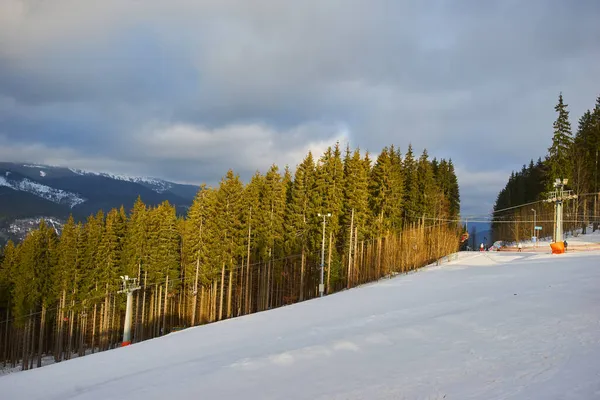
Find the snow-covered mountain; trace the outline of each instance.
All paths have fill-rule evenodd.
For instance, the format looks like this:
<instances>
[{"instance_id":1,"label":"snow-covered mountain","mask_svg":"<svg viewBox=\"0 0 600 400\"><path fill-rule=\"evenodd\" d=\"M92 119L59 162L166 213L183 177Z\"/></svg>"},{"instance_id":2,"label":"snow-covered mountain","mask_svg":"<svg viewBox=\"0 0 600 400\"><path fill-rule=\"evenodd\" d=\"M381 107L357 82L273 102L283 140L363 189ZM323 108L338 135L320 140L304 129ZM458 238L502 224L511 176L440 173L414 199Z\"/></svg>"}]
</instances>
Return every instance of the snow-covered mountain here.
<instances>
[{"instance_id":1,"label":"snow-covered mountain","mask_svg":"<svg viewBox=\"0 0 600 400\"><path fill-rule=\"evenodd\" d=\"M117 174L106 173L102 172L96 172L84 170L79 169L69 168L75 174L84 176L86 175L90 175L106 177L112 179L142 184L150 188L154 191L158 193L163 193L167 191L172 188L174 184L170 182L163 180L155 178L147 177L140 177Z\"/></svg>"},{"instance_id":2,"label":"snow-covered mountain","mask_svg":"<svg viewBox=\"0 0 600 400\"><path fill-rule=\"evenodd\" d=\"M54 188L31 180L26 178L18 179L11 179L11 174L7 171L4 176L0 176L0 186L7 187L17 191L21 191L33 194L42 198L58 204L65 204L71 208L86 201L86 199L76 193ZM45 173L42 175L43 171L39 174L44 177Z\"/></svg>"},{"instance_id":3,"label":"snow-covered mountain","mask_svg":"<svg viewBox=\"0 0 600 400\"><path fill-rule=\"evenodd\" d=\"M42 220L44 220L46 224L54 229L58 234L62 233L62 229L66 221L61 219L45 216L39 216L41 217L17 219L10 223L6 231L10 234L10 238L16 241L20 241L24 239L28 232L38 227Z\"/></svg>"},{"instance_id":4,"label":"snow-covered mountain","mask_svg":"<svg viewBox=\"0 0 600 400\"><path fill-rule=\"evenodd\" d=\"M9 237L13 237L9 226L17 219L27 219L45 217L51 217L60 221L67 219L70 213L79 221L101 210L105 211L123 206L126 210L130 210L138 196L148 205L156 205L168 200L181 213L185 212L191 203L198 190L197 186L180 184L156 178L138 177L100 172L88 171L65 167L25 163L14 163L0 162L0 245Z\"/></svg>"}]
</instances>

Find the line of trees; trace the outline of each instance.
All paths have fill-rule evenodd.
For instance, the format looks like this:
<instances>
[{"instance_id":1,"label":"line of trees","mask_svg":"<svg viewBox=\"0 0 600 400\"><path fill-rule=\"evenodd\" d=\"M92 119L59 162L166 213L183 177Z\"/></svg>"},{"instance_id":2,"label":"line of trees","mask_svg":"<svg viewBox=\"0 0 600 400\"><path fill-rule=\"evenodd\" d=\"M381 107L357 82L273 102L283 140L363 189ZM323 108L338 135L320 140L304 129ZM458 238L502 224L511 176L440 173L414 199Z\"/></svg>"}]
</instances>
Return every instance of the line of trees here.
<instances>
[{"instance_id":1,"label":"line of trees","mask_svg":"<svg viewBox=\"0 0 600 400\"><path fill-rule=\"evenodd\" d=\"M521 171L512 173L506 185L499 193L494 208L495 214L492 226L495 240L517 240L530 236L531 224L521 222L531 220L533 215L532 206L536 211L537 215L543 226L542 232L551 233L554 209L552 204L539 203L531 206L504 211L499 211L512 207L541 200L547 197L548 193L554 190L553 183L556 179L569 179L567 188L579 196L577 200L570 200L565 203L565 224L568 230L582 227L583 231L592 222L596 231L599 219L598 210L600 198L599 188L600 178L600 96L598 97L594 108L585 112L579 119L576 132L573 134L569 117L568 105L564 102L562 92L555 107L557 117L553 125L554 132L551 145L544 159L540 158L535 163L532 159L528 165L523 165Z\"/></svg>"},{"instance_id":2,"label":"line of trees","mask_svg":"<svg viewBox=\"0 0 600 400\"><path fill-rule=\"evenodd\" d=\"M206 323L256 312L312 298L318 294L322 232L320 213L332 213L326 222L325 285L328 294L389 275L412 270L457 250L460 225L441 221L458 218L460 204L458 184L451 160L430 160L426 150L416 159L410 146L404 156L393 146L384 148L373 163L369 155L347 148L344 155L337 143L316 160L310 152L292 175L287 167L283 172L275 164L264 174L256 173L246 185L230 169L217 187L201 186L186 216L179 216L168 202L150 208L139 199L128 213L123 207L89 216L83 224L68 219L60 236L43 222L19 244L9 242L3 251L0 269L0 359L14 366L20 363L23 369L41 366L44 355L53 355L56 361L118 346L122 338L125 296L119 293L121 274L136 278L142 289L135 291L133 342L162 335L174 329Z\"/></svg>"}]
</instances>

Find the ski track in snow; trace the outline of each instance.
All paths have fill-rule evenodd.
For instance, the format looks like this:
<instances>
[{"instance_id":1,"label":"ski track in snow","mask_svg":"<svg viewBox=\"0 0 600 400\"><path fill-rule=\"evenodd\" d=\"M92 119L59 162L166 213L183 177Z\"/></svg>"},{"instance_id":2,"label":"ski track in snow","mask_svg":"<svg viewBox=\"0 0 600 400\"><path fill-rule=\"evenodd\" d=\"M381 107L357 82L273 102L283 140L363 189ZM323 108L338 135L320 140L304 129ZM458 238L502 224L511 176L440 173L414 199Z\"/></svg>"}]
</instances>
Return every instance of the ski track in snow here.
<instances>
[{"instance_id":1,"label":"ski track in snow","mask_svg":"<svg viewBox=\"0 0 600 400\"><path fill-rule=\"evenodd\" d=\"M325 297L264 312L181 331L130 346L27 371L0 377L0 393L11 399L179 399L198 398L217 399L531 399L587 399L600 397L600 252L557 255L525 253L462 254L458 261Z\"/></svg>"}]
</instances>

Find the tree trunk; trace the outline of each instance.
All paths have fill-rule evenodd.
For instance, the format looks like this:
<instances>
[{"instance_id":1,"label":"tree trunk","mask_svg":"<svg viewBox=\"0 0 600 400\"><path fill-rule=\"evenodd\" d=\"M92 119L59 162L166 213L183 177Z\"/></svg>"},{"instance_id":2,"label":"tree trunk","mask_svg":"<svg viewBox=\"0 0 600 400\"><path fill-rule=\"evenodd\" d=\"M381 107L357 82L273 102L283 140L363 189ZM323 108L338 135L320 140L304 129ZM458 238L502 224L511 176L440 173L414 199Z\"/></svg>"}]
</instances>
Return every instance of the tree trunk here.
<instances>
[{"instance_id":1,"label":"tree trunk","mask_svg":"<svg viewBox=\"0 0 600 400\"><path fill-rule=\"evenodd\" d=\"M582 234L586 234L587 227L589 224L587 208L587 199L584 198L583 203L583 217L582 230Z\"/></svg>"},{"instance_id":2,"label":"tree trunk","mask_svg":"<svg viewBox=\"0 0 600 400\"><path fill-rule=\"evenodd\" d=\"M200 324L204 323L204 319L205 293L205 289L204 285L201 286L200 301L200 305L199 322Z\"/></svg>"},{"instance_id":3,"label":"tree trunk","mask_svg":"<svg viewBox=\"0 0 600 400\"><path fill-rule=\"evenodd\" d=\"M42 364L43 342L45 329L46 307L47 308L45 304L42 304L42 307L40 319L40 327L38 343L37 366L37 368L41 368Z\"/></svg>"},{"instance_id":4,"label":"tree trunk","mask_svg":"<svg viewBox=\"0 0 600 400\"><path fill-rule=\"evenodd\" d=\"M246 280L245 303L245 312L247 315L250 311L251 298L250 279L250 271L251 249L251 213L252 209L250 208L249 212L248 231L247 252L246 275Z\"/></svg>"},{"instance_id":5,"label":"tree trunk","mask_svg":"<svg viewBox=\"0 0 600 400\"><path fill-rule=\"evenodd\" d=\"M83 356L84 354L84 347L86 328L87 319L87 315L85 311L81 314L80 321L80 325L79 346L79 353L78 351L79 356Z\"/></svg>"},{"instance_id":6,"label":"tree trunk","mask_svg":"<svg viewBox=\"0 0 600 400\"><path fill-rule=\"evenodd\" d=\"M251 313L254 305L253 300L253 296L254 274L252 270L252 273L248 274L250 275L249 289L247 294L248 302L248 313Z\"/></svg>"},{"instance_id":7,"label":"tree trunk","mask_svg":"<svg viewBox=\"0 0 600 400\"><path fill-rule=\"evenodd\" d=\"M358 226L355 226L354 238L353 245L354 243L353 271L354 273L353 282L358 283L359 283L359 264L358 266L359 257L357 256L358 252Z\"/></svg>"},{"instance_id":8,"label":"tree trunk","mask_svg":"<svg viewBox=\"0 0 600 400\"><path fill-rule=\"evenodd\" d=\"M219 299L219 304L218 321L222 320L223 313L224 297L224 289L225 269L225 263L224 261L222 265L221 276L220 290Z\"/></svg>"},{"instance_id":9,"label":"tree trunk","mask_svg":"<svg viewBox=\"0 0 600 400\"><path fill-rule=\"evenodd\" d=\"M31 320L31 329L29 341L28 356L29 365L28 369L33 369L34 354L35 338L35 322L32 315Z\"/></svg>"},{"instance_id":10,"label":"tree trunk","mask_svg":"<svg viewBox=\"0 0 600 400\"><path fill-rule=\"evenodd\" d=\"M164 300L163 319L162 334L166 334L167 330L166 320L167 318L168 304L168 290L169 276L167 275L165 287Z\"/></svg>"},{"instance_id":11,"label":"tree trunk","mask_svg":"<svg viewBox=\"0 0 600 400\"><path fill-rule=\"evenodd\" d=\"M144 274L144 282L142 300L141 320L140 335L139 334L140 341L144 340L146 327L145 324L145 311L146 299L147 285L146 287L147 281L147 271L145 271Z\"/></svg>"},{"instance_id":12,"label":"tree trunk","mask_svg":"<svg viewBox=\"0 0 600 400\"><path fill-rule=\"evenodd\" d=\"M109 347L107 345L108 343L108 330L109 322L110 302L108 290L108 282L106 285L106 291L104 309L103 322L102 331L101 350L105 350Z\"/></svg>"},{"instance_id":13,"label":"tree trunk","mask_svg":"<svg viewBox=\"0 0 600 400\"><path fill-rule=\"evenodd\" d=\"M306 258L305 253L305 247L303 243L301 253L301 263L300 284L300 289L299 300L300 302L304 300L304 284L305 266L305 262Z\"/></svg>"},{"instance_id":14,"label":"tree trunk","mask_svg":"<svg viewBox=\"0 0 600 400\"><path fill-rule=\"evenodd\" d=\"M138 342L140 332L140 292L138 289L136 292L135 307L135 311L134 330L133 341L134 343ZM141 260L138 264L138 268L137 283L140 284L141 282Z\"/></svg>"},{"instance_id":15,"label":"tree trunk","mask_svg":"<svg viewBox=\"0 0 600 400\"><path fill-rule=\"evenodd\" d=\"M351 286L352 278L352 248L354 228L354 209L352 209L351 216L350 236L349 240L348 255L348 263L347 284L347 288L348 290Z\"/></svg>"},{"instance_id":16,"label":"tree trunk","mask_svg":"<svg viewBox=\"0 0 600 400\"><path fill-rule=\"evenodd\" d=\"M269 261L267 264L266 279L266 283L265 304L265 309L269 309L270 294L271 288L271 280L272 258L272 249L269 249Z\"/></svg>"},{"instance_id":17,"label":"tree trunk","mask_svg":"<svg viewBox=\"0 0 600 400\"><path fill-rule=\"evenodd\" d=\"M331 265L332 249L333 231L330 230L329 244L328 251L327 272L327 287L326 294L330 294L331 289L330 288Z\"/></svg>"},{"instance_id":18,"label":"tree trunk","mask_svg":"<svg viewBox=\"0 0 600 400\"><path fill-rule=\"evenodd\" d=\"M162 306L162 293L163 287L164 286L160 285L157 299L156 304L156 314L155 321L156 319L155 327L156 331L155 332L155 337L158 336L162 336L161 327L161 320L162 314L161 316Z\"/></svg>"},{"instance_id":19,"label":"tree trunk","mask_svg":"<svg viewBox=\"0 0 600 400\"><path fill-rule=\"evenodd\" d=\"M8 351L10 346L9 337L9 331L8 326L9 328L10 315L11 303L9 297L7 308L6 322L5 326L4 333L5 346L3 350L3 367L7 366L6 365L7 360L9 356L9 351Z\"/></svg>"},{"instance_id":20,"label":"tree trunk","mask_svg":"<svg viewBox=\"0 0 600 400\"><path fill-rule=\"evenodd\" d=\"M243 315L243 311L245 307L245 299L244 295L245 283L245 265L244 258L242 255L242 260L241 264L240 273L237 274L239 278L239 282L236 281L236 293L235 297L236 311L236 317Z\"/></svg>"},{"instance_id":21,"label":"tree trunk","mask_svg":"<svg viewBox=\"0 0 600 400\"><path fill-rule=\"evenodd\" d=\"M71 310L69 310L69 333L67 347L66 355L65 355L67 360L71 359L72 347L73 336L74 322L74 313L72 309L74 306L74 300L72 300Z\"/></svg>"},{"instance_id":22,"label":"tree trunk","mask_svg":"<svg viewBox=\"0 0 600 400\"><path fill-rule=\"evenodd\" d=\"M21 367L23 371L28 369L29 364L28 361L29 340L30 336L29 334L30 330L31 322L31 316L30 316L24 328L23 343L22 365Z\"/></svg>"},{"instance_id":23,"label":"tree trunk","mask_svg":"<svg viewBox=\"0 0 600 400\"><path fill-rule=\"evenodd\" d=\"M113 304L112 309L112 314L110 330L110 346L113 347L116 341L115 335L116 336L115 322L116 312L116 306L117 300L116 295L113 299L112 304Z\"/></svg>"},{"instance_id":24,"label":"tree trunk","mask_svg":"<svg viewBox=\"0 0 600 400\"><path fill-rule=\"evenodd\" d=\"M97 308L97 304L94 304L93 318L92 325L92 332L91 345L91 349L92 355L95 351L95 343L96 323L96 318Z\"/></svg>"},{"instance_id":25,"label":"tree trunk","mask_svg":"<svg viewBox=\"0 0 600 400\"><path fill-rule=\"evenodd\" d=\"M217 289L218 285L216 279L214 279L213 282L212 288L212 292L211 297L212 295L211 304L211 322L214 322L217 318Z\"/></svg>"},{"instance_id":26,"label":"tree trunk","mask_svg":"<svg viewBox=\"0 0 600 400\"><path fill-rule=\"evenodd\" d=\"M195 326L196 312L197 305L198 289L199 267L200 261L199 257L197 257L196 264L195 278L194 285L194 289L192 303L192 311L191 326Z\"/></svg>"},{"instance_id":27,"label":"tree trunk","mask_svg":"<svg viewBox=\"0 0 600 400\"><path fill-rule=\"evenodd\" d=\"M62 296L60 300L58 317L57 320L58 325L57 334L56 346L55 357L55 361L59 362L62 360L63 344L64 319L64 310L66 303L66 289L63 289Z\"/></svg>"},{"instance_id":28,"label":"tree trunk","mask_svg":"<svg viewBox=\"0 0 600 400\"><path fill-rule=\"evenodd\" d=\"M227 299L227 318L231 318L232 312L232 300L233 280L233 270L232 265L230 265L229 272L228 292Z\"/></svg>"}]
</instances>

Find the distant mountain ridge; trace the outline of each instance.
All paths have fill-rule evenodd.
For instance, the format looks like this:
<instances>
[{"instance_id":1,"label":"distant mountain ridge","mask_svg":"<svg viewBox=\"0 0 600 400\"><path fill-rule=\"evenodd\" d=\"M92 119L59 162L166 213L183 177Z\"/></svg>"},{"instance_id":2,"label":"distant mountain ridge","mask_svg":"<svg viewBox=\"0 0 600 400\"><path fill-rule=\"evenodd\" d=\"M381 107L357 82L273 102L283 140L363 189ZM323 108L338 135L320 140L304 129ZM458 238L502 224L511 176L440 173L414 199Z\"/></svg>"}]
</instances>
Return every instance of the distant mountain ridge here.
<instances>
[{"instance_id":1,"label":"distant mountain ridge","mask_svg":"<svg viewBox=\"0 0 600 400\"><path fill-rule=\"evenodd\" d=\"M174 205L179 213L184 213L191 204L199 188L198 186L181 184L151 177L139 177L90 171L58 166L27 163L0 162L0 244L13 236L11 232L18 231L22 233L22 229L18 226L19 220L28 221L45 217L60 221L65 220L71 213L77 221L101 210L105 211L123 206L128 212L139 195L147 205L155 205L167 201Z\"/></svg>"}]
</instances>

